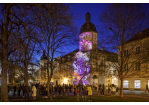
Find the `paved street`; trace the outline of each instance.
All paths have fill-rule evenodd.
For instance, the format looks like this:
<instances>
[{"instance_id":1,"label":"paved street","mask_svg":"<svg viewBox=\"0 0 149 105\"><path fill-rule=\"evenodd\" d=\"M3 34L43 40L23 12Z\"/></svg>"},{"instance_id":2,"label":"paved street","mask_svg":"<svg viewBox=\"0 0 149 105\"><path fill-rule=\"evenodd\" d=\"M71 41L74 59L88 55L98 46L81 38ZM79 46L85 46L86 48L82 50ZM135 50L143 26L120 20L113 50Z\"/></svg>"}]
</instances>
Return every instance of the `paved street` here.
<instances>
[{"instance_id":1,"label":"paved street","mask_svg":"<svg viewBox=\"0 0 149 105\"><path fill-rule=\"evenodd\" d=\"M147 92L146 94L145 91L135 91L123 90L124 94L123 92L124 96L124 98L128 99L132 98L133 100L133 98L143 101L149 100L149 93ZM19 99L22 100L24 99L22 90L19 97L17 94L17 93L16 91L16 96L13 96L13 90L10 90L9 95L10 102L11 101L18 99L19 101ZM68 95L64 95L64 96L60 94L60 95L58 93L54 93L55 97L60 96L65 97L72 96L73 96L73 92L71 93L66 94ZM44 95L39 94L39 91L37 91L37 98L43 98L46 96ZM106 94L102 97L113 97L110 93L104 93ZM97 94L97 91L93 91L93 96L98 96L98 92ZM31 93L29 94L30 100L33 100ZM115 97L118 97L118 93L117 95ZM99 95L99 96L103 96L101 95Z\"/></svg>"}]
</instances>

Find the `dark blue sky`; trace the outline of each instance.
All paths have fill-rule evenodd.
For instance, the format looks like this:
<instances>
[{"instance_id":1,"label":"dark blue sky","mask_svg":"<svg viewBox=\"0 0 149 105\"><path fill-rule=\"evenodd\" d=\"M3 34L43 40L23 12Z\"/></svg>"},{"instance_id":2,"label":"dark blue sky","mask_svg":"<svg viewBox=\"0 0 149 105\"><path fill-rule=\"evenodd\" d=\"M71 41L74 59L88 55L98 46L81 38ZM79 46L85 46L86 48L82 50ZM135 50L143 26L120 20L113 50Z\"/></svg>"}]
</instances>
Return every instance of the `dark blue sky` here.
<instances>
[{"instance_id":1,"label":"dark blue sky","mask_svg":"<svg viewBox=\"0 0 149 105\"><path fill-rule=\"evenodd\" d=\"M77 18L75 22L75 24L78 28L78 32L77 35L79 35L80 30L81 26L85 23L85 15L87 12L88 11L91 15L91 21L94 25L95 23L95 25L98 33L99 31L103 26L99 20L99 16L108 5L108 3L74 3L71 7L71 9L74 14L74 16L77 16ZM63 49L66 49L66 54L70 52L74 51L74 50L79 48L79 42L73 46L69 46ZM149 3L145 3L147 4L143 4L143 8L144 6L149 14ZM99 33L98 34L98 40L100 40L103 36ZM42 52L41 55L37 55L36 59L37 58L39 61L41 56L42 56ZM60 55L56 55L55 57L59 56Z\"/></svg>"},{"instance_id":2,"label":"dark blue sky","mask_svg":"<svg viewBox=\"0 0 149 105\"><path fill-rule=\"evenodd\" d=\"M77 16L75 23L75 24L78 28L78 34L77 32L78 36L80 31L81 26L85 23L86 19L85 21L85 15L87 12L88 11L91 15L91 21L94 25L95 24L97 31L98 33L101 27L102 28L103 26L101 22L99 20L99 16L108 5L108 3L74 3L71 7L71 9L74 14L74 16ZM79 41L78 44L73 45L75 46L66 46L65 51L66 54L75 50L79 48ZM149 14L149 3L145 3L147 4L143 4L143 6L147 11ZM103 36L99 33L98 34L98 40L100 40ZM57 55L56 53L55 57L59 56L61 55ZM40 55L39 58L40 60ZM115 52L114 50L113 52Z\"/></svg>"}]
</instances>

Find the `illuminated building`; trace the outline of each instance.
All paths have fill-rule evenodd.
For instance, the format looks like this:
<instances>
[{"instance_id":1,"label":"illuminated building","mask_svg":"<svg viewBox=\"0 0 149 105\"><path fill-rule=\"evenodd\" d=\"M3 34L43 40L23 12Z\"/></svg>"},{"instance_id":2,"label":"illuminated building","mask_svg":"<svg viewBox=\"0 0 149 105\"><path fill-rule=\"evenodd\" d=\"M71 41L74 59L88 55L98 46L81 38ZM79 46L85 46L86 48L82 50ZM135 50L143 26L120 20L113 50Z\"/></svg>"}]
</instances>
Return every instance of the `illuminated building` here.
<instances>
[{"instance_id":1,"label":"illuminated building","mask_svg":"<svg viewBox=\"0 0 149 105\"><path fill-rule=\"evenodd\" d=\"M114 67L113 69L110 65L111 62L117 62L117 58L118 58L116 53L109 52L105 50L101 49L98 49L98 33L95 26L90 20L90 14L89 12L84 16L86 17L86 21L84 25L81 26L81 30L79 36L79 49L76 50L72 52L61 57L56 58L54 61L55 68L53 71L52 82L59 84L64 84L62 83L69 84L78 84L79 82L85 84L106 84L107 86L108 82L110 84L114 83L114 84L118 85L118 80L114 82L115 78L112 73L113 73ZM44 62L44 60L41 61Z\"/></svg>"},{"instance_id":2,"label":"illuminated building","mask_svg":"<svg viewBox=\"0 0 149 105\"><path fill-rule=\"evenodd\" d=\"M123 77L124 75L123 84L123 89L132 90L145 90L146 88L147 83L149 88L149 48L148 44L149 40L149 28L148 28L137 34L133 37L129 39L129 40L125 42L124 47L124 60ZM118 83L119 85L118 87L120 88L121 81L119 79ZM119 56L118 60L120 61L121 57ZM120 50L119 49L118 54L120 54Z\"/></svg>"}]
</instances>

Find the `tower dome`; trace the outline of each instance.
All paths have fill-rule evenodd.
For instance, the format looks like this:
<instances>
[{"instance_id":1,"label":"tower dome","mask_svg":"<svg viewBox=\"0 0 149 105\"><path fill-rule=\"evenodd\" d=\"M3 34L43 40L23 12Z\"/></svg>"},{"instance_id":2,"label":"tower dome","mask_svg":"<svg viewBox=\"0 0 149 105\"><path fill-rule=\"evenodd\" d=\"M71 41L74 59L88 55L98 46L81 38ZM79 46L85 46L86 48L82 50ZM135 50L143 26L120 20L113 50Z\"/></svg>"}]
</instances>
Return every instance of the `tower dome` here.
<instances>
[{"instance_id":1,"label":"tower dome","mask_svg":"<svg viewBox=\"0 0 149 105\"><path fill-rule=\"evenodd\" d=\"M91 24L90 19L91 15L88 11L85 16L86 18L86 23L85 24L81 26L80 34L83 32L91 32L89 31L97 32L95 25L92 23Z\"/></svg>"}]
</instances>

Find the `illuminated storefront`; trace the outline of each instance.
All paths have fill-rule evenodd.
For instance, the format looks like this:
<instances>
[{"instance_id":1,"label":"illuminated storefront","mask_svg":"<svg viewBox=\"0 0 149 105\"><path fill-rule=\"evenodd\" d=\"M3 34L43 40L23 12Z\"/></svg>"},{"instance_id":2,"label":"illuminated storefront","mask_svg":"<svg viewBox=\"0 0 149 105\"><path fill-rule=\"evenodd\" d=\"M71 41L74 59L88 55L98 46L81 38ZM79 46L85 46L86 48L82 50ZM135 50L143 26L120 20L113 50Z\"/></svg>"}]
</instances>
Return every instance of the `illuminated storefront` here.
<instances>
[{"instance_id":1,"label":"illuminated storefront","mask_svg":"<svg viewBox=\"0 0 149 105\"><path fill-rule=\"evenodd\" d=\"M140 88L140 80L135 80L134 83L134 88Z\"/></svg>"},{"instance_id":2,"label":"illuminated storefront","mask_svg":"<svg viewBox=\"0 0 149 105\"><path fill-rule=\"evenodd\" d=\"M124 80L123 88L129 88L129 81L128 80Z\"/></svg>"}]
</instances>

